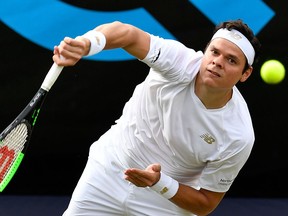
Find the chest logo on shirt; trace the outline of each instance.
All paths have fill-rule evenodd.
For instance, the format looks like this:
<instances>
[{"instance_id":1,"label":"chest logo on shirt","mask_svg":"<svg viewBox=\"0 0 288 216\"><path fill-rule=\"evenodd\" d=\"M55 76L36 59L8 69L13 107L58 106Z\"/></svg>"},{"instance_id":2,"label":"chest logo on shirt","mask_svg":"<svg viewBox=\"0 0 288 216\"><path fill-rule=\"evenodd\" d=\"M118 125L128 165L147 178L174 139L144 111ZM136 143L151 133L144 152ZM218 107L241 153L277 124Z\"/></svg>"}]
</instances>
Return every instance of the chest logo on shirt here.
<instances>
[{"instance_id":1,"label":"chest logo on shirt","mask_svg":"<svg viewBox=\"0 0 288 216\"><path fill-rule=\"evenodd\" d=\"M215 138L213 138L210 134L206 133L200 136L205 142L209 144L214 144L212 143L216 141Z\"/></svg>"}]
</instances>

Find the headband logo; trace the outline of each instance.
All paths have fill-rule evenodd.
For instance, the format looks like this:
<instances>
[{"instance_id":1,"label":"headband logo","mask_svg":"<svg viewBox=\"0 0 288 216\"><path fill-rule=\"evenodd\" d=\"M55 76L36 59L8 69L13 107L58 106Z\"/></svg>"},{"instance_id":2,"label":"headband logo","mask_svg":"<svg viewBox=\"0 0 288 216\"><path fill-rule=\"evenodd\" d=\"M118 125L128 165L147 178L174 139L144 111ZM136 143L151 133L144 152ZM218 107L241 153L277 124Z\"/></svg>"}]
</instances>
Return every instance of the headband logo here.
<instances>
[{"instance_id":1,"label":"headband logo","mask_svg":"<svg viewBox=\"0 0 288 216\"><path fill-rule=\"evenodd\" d=\"M229 30L225 28L221 28L214 34L211 40L215 39L216 38L223 38L229 40L233 43L237 45L242 51L246 57L247 60L249 65L252 65L254 60L255 55L255 51L252 45L248 39L240 32L235 29L233 29Z\"/></svg>"},{"instance_id":2,"label":"headband logo","mask_svg":"<svg viewBox=\"0 0 288 216\"><path fill-rule=\"evenodd\" d=\"M240 35L235 32L230 31L228 35L229 35L236 40L238 40L242 39L241 35Z\"/></svg>"}]
</instances>

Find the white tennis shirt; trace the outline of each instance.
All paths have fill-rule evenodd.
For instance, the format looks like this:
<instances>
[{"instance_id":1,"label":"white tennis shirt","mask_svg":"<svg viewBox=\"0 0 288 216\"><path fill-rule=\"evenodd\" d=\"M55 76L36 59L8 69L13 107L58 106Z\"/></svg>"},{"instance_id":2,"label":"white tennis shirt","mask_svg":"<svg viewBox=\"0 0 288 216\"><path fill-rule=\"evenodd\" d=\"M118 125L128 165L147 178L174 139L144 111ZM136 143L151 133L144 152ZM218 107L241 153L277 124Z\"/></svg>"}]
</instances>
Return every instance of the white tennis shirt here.
<instances>
[{"instance_id":1,"label":"white tennis shirt","mask_svg":"<svg viewBox=\"0 0 288 216\"><path fill-rule=\"evenodd\" d=\"M224 108L216 109L206 109L194 92L195 77L199 70L203 54L186 47L178 42L164 39L151 35L151 45L149 53L142 61L151 67L150 71L145 81L137 86L131 98L125 105L122 116L116 122L109 134L113 131L114 146L116 150L117 157L125 167L135 167L145 169L150 163L160 163L163 172L181 183L186 184L198 189L202 188L219 192L226 192L249 157L254 141L254 133L250 116L246 103L237 88L233 87L233 96Z\"/></svg>"}]
</instances>

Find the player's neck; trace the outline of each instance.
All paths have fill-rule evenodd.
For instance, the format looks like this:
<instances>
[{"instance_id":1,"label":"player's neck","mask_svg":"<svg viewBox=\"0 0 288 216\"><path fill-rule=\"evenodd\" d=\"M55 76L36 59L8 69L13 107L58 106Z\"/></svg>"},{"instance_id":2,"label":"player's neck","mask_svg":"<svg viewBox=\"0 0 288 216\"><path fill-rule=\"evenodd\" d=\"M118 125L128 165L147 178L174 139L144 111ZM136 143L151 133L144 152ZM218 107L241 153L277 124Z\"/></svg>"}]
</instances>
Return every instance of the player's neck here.
<instances>
[{"instance_id":1,"label":"player's neck","mask_svg":"<svg viewBox=\"0 0 288 216\"><path fill-rule=\"evenodd\" d=\"M226 91L215 91L215 89L208 88L205 86L201 85L195 85L195 93L196 95L207 109L218 109L224 107L231 98L232 96L232 92L234 92L230 89Z\"/></svg>"}]
</instances>

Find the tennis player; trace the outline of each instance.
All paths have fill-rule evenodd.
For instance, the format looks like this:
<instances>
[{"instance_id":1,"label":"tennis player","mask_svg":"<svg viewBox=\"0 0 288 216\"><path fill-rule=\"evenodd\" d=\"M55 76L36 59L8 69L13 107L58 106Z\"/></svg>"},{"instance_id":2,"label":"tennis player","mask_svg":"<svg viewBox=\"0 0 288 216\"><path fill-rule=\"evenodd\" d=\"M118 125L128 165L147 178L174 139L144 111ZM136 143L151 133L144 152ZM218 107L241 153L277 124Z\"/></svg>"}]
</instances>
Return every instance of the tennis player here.
<instances>
[{"instance_id":1,"label":"tennis player","mask_svg":"<svg viewBox=\"0 0 288 216\"><path fill-rule=\"evenodd\" d=\"M260 44L249 27L240 20L232 20L218 25L204 52L192 49L175 40L164 39L145 32L137 27L119 22L104 24L74 39L67 37L57 46L55 46L53 60L58 64L64 66L73 66L85 55L94 55L105 49L122 48L151 68L145 80L135 88L133 95L125 105L122 115L109 130L91 145L87 164L73 194L64 216L147 215L155 216L180 215L206 215L212 212L222 200L250 155L255 138L252 122L246 102L235 85L239 82L245 82L250 76L253 69L252 65L258 57ZM109 79L107 74L107 84Z\"/></svg>"}]
</instances>

